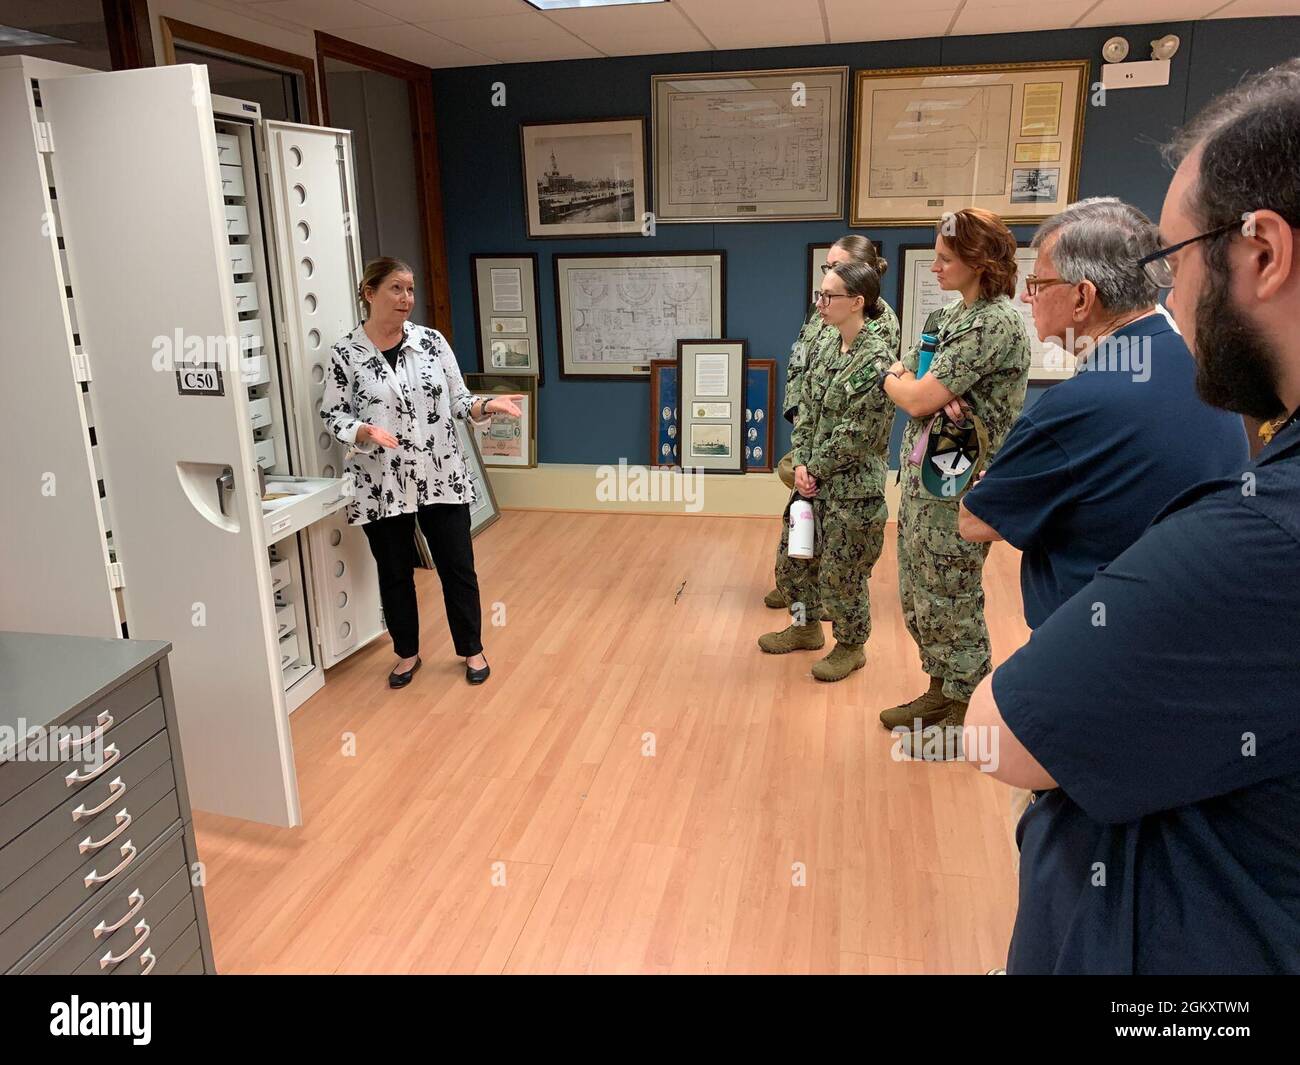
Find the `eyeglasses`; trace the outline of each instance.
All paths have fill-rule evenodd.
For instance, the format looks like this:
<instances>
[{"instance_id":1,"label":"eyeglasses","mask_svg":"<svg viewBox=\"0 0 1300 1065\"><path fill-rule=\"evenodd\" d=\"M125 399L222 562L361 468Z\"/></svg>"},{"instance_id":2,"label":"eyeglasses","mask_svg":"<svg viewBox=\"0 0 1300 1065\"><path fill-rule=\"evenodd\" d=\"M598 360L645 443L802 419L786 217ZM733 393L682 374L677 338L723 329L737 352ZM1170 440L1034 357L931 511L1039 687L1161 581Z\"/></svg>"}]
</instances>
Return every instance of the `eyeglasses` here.
<instances>
[{"instance_id":1,"label":"eyeglasses","mask_svg":"<svg viewBox=\"0 0 1300 1065\"><path fill-rule=\"evenodd\" d=\"M820 270L823 275L827 274L833 267L832 264L824 263L820 265Z\"/></svg>"},{"instance_id":2,"label":"eyeglasses","mask_svg":"<svg viewBox=\"0 0 1300 1065\"><path fill-rule=\"evenodd\" d=\"M856 298L854 295L845 293L826 293L816 289L812 294L812 299L815 304L819 304L824 302L828 303L835 298Z\"/></svg>"},{"instance_id":3,"label":"eyeglasses","mask_svg":"<svg viewBox=\"0 0 1300 1065\"><path fill-rule=\"evenodd\" d=\"M1062 278L1040 278L1032 274L1026 276L1026 294L1033 298L1041 288L1059 284L1075 284Z\"/></svg>"},{"instance_id":4,"label":"eyeglasses","mask_svg":"<svg viewBox=\"0 0 1300 1065\"><path fill-rule=\"evenodd\" d=\"M1234 230L1240 230L1243 223L1237 220L1165 248L1160 249L1138 260L1137 264L1143 269L1148 279L1158 288L1164 290L1171 289L1174 285L1174 275L1167 257L1180 250L1196 242L1219 236Z\"/></svg>"}]
</instances>

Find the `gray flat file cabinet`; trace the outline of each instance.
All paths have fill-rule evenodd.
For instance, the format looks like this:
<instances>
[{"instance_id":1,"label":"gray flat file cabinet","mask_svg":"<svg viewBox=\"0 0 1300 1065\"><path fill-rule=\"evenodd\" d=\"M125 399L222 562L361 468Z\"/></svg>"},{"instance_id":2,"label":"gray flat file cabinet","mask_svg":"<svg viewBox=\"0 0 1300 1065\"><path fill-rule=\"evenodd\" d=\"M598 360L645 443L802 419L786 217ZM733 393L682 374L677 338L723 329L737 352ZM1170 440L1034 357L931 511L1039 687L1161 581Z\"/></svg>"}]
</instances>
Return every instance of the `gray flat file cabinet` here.
<instances>
[{"instance_id":1,"label":"gray flat file cabinet","mask_svg":"<svg viewBox=\"0 0 1300 1065\"><path fill-rule=\"evenodd\" d=\"M169 670L167 642L0 632L0 974L169 975L215 973Z\"/></svg>"}]
</instances>

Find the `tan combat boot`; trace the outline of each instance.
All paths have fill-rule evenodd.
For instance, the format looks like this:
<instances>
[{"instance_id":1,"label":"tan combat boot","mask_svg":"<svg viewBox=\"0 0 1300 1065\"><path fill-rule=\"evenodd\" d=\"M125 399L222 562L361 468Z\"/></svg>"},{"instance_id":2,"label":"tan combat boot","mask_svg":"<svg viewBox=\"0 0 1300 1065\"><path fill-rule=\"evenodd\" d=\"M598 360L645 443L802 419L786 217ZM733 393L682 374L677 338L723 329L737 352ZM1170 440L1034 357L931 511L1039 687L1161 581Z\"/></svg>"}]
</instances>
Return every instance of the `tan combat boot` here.
<instances>
[{"instance_id":1,"label":"tan combat boot","mask_svg":"<svg viewBox=\"0 0 1300 1065\"><path fill-rule=\"evenodd\" d=\"M951 699L946 705L946 712L941 721L918 730L907 731L899 737L899 747L902 754L910 759L932 761L964 761L963 725L968 703Z\"/></svg>"},{"instance_id":2,"label":"tan combat boot","mask_svg":"<svg viewBox=\"0 0 1300 1065\"><path fill-rule=\"evenodd\" d=\"M891 730L898 727L913 729L917 718L921 719L921 727L939 723L946 716L948 700L942 693L943 678L931 677L929 691L907 703L892 707L880 713L879 717L884 729Z\"/></svg>"},{"instance_id":3,"label":"tan combat boot","mask_svg":"<svg viewBox=\"0 0 1300 1065\"><path fill-rule=\"evenodd\" d=\"M854 671L864 667L866 659L861 645L845 645L837 641L833 650L824 658L813 665L811 670L814 677L820 681L832 682L844 679Z\"/></svg>"},{"instance_id":4,"label":"tan combat boot","mask_svg":"<svg viewBox=\"0 0 1300 1065\"><path fill-rule=\"evenodd\" d=\"M825 642L824 633L819 623L814 622L802 626L792 625L781 631L768 633L759 637L758 644L761 650L770 654L784 654L799 650L816 650L822 648Z\"/></svg>"},{"instance_id":5,"label":"tan combat boot","mask_svg":"<svg viewBox=\"0 0 1300 1065\"><path fill-rule=\"evenodd\" d=\"M785 609L788 605L785 598L779 590L775 588L765 595L764 602L765 606L772 609Z\"/></svg>"}]
</instances>

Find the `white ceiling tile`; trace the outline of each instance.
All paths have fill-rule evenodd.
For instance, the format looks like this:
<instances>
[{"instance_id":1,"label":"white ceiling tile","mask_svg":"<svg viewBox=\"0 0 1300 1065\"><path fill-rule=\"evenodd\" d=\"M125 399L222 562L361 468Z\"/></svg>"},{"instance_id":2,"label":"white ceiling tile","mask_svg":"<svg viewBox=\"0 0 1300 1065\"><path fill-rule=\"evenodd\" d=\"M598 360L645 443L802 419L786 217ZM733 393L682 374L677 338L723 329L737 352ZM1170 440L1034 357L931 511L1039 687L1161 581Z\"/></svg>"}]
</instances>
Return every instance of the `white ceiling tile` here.
<instances>
[{"instance_id":1,"label":"white ceiling tile","mask_svg":"<svg viewBox=\"0 0 1300 1065\"><path fill-rule=\"evenodd\" d=\"M1137 9L1131 0L1104 0L1074 24L1081 27L1132 24L1136 18L1144 24L1198 19L1222 6L1223 0L1143 0Z\"/></svg>"},{"instance_id":2,"label":"white ceiling tile","mask_svg":"<svg viewBox=\"0 0 1300 1065\"><path fill-rule=\"evenodd\" d=\"M337 34L347 39L410 61L434 68L458 67L489 64L494 62L493 58L450 42L408 24L367 29L351 29Z\"/></svg>"},{"instance_id":3,"label":"white ceiling tile","mask_svg":"<svg viewBox=\"0 0 1300 1065\"><path fill-rule=\"evenodd\" d=\"M680 12L675 5L665 4L560 11L550 12L550 19L594 47L609 54L651 54L658 52L705 50L711 48L710 43Z\"/></svg>"},{"instance_id":4,"label":"white ceiling tile","mask_svg":"<svg viewBox=\"0 0 1300 1065\"><path fill-rule=\"evenodd\" d=\"M566 41L523 41L501 42L482 48L485 52L501 62L540 62L570 59L601 58L602 53L576 39L570 38Z\"/></svg>"},{"instance_id":5,"label":"white ceiling tile","mask_svg":"<svg viewBox=\"0 0 1300 1065\"><path fill-rule=\"evenodd\" d=\"M399 19L353 0L272 0L265 3L249 4L247 10L255 17L270 15L310 29L317 29L329 32L339 29L376 27L399 25Z\"/></svg>"},{"instance_id":6,"label":"white ceiling tile","mask_svg":"<svg viewBox=\"0 0 1300 1065\"><path fill-rule=\"evenodd\" d=\"M576 42L571 34L539 13L535 12L487 17L456 19L417 23L427 31L470 48L484 48L488 45L521 42Z\"/></svg>"},{"instance_id":7,"label":"white ceiling tile","mask_svg":"<svg viewBox=\"0 0 1300 1065\"><path fill-rule=\"evenodd\" d=\"M366 4L414 24L438 20L525 13L527 9L522 0L363 0Z\"/></svg>"},{"instance_id":8,"label":"white ceiling tile","mask_svg":"<svg viewBox=\"0 0 1300 1065\"><path fill-rule=\"evenodd\" d=\"M1216 9L1213 18L1238 18L1300 15L1300 0L1233 0L1226 8Z\"/></svg>"},{"instance_id":9,"label":"white ceiling tile","mask_svg":"<svg viewBox=\"0 0 1300 1065\"><path fill-rule=\"evenodd\" d=\"M818 0L672 0L672 5L680 7L683 13L704 30L706 24L719 26L747 22L771 22L805 18L820 22L821 17Z\"/></svg>"},{"instance_id":10,"label":"white ceiling tile","mask_svg":"<svg viewBox=\"0 0 1300 1065\"><path fill-rule=\"evenodd\" d=\"M819 18L814 22L803 20L789 20L762 22L734 22L724 26L710 26L705 30L716 49L749 48L818 44L826 43L825 30Z\"/></svg>"},{"instance_id":11,"label":"white ceiling tile","mask_svg":"<svg viewBox=\"0 0 1300 1065\"><path fill-rule=\"evenodd\" d=\"M895 40L943 36L952 20L954 9L948 10L907 10L887 19L875 19L859 24L851 19L831 18L829 24L831 42L840 43L880 40Z\"/></svg>"},{"instance_id":12,"label":"white ceiling tile","mask_svg":"<svg viewBox=\"0 0 1300 1065\"><path fill-rule=\"evenodd\" d=\"M632 35L620 42L612 43L594 40L588 41L609 56L632 56L704 51L712 50L710 43L689 26L682 31L666 34L649 33Z\"/></svg>"},{"instance_id":13,"label":"white ceiling tile","mask_svg":"<svg viewBox=\"0 0 1300 1065\"><path fill-rule=\"evenodd\" d=\"M1000 5L976 9L968 7L962 10L950 32L954 35L974 35L996 33L1008 33L1068 28L1073 25L1081 10L1078 3L1042 3L1028 8L1022 5L1017 7L1007 6L1008 0L1000 0Z\"/></svg>"}]
</instances>

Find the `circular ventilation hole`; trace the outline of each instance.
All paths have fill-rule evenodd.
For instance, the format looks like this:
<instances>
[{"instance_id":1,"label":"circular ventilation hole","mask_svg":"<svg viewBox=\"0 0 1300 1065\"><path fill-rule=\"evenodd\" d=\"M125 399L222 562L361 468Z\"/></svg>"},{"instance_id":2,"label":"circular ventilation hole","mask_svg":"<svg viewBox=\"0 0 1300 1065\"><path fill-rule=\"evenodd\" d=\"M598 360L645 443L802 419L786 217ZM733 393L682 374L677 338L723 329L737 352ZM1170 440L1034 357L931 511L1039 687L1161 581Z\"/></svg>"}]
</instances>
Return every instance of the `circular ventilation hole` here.
<instances>
[{"instance_id":1,"label":"circular ventilation hole","mask_svg":"<svg viewBox=\"0 0 1300 1065\"><path fill-rule=\"evenodd\" d=\"M308 338L309 344L313 350L320 347L321 338L318 330L313 329L308 332ZM324 381L324 368L320 366L320 376L317 383Z\"/></svg>"},{"instance_id":2,"label":"circular ventilation hole","mask_svg":"<svg viewBox=\"0 0 1300 1065\"><path fill-rule=\"evenodd\" d=\"M322 432L318 438L319 447L323 450L328 450L331 446L332 442L332 438L327 432Z\"/></svg>"},{"instance_id":3,"label":"circular ventilation hole","mask_svg":"<svg viewBox=\"0 0 1300 1065\"><path fill-rule=\"evenodd\" d=\"M345 639L350 636L351 626L349 622L345 622L341 624L339 631L340 633L340 637Z\"/></svg>"},{"instance_id":4,"label":"circular ventilation hole","mask_svg":"<svg viewBox=\"0 0 1300 1065\"><path fill-rule=\"evenodd\" d=\"M317 299L313 294L309 293L305 298L305 303L308 313L315 313L317 309L318 303Z\"/></svg>"},{"instance_id":5,"label":"circular ventilation hole","mask_svg":"<svg viewBox=\"0 0 1300 1065\"><path fill-rule=\"evenodd\" d=\"M342 537L341 530L336 528L337 529L332 530L330 536L330 542L331 546L340 546Z\"/></svg>"},{"instance_id":6,"label":"circular ventilation hole","mask_svg":"<svg viewBox=\"0 0 1300 1065\"><path fill-rule=\"evenodd\" d=\"M300 241L305 242L310 238L310 228L305 221L300 221L296 227L297 236Z\"/></svg>"},{"instance_id":7,"label":"circular ventilation hole","mask_svg":"<svg viewBox=\"0 0 1300 1065\"><path fill-rule=\"evenodd\" d=\"M293 167L301 167L303 160L303 155L300 149L296 147L290 147L290 154Z\"/></svg>"},{"instance_id":8,"label":"circular ventilation hole","mask_svg":"<svg viewBox=\"0 0 1300 1065\"><path fill-rule=\"evenodd\" d=\"M344 575L345 569L345 563L341 560L336 560L335 565L335 572L336 578L340 578Z\"/></svg>"},{"instance_id":9,"label":"circular ventilation hole","mask_svg":"<svg viewBox=\"0 0 1300 1065\"><path fill-rule=\"evenodd\" d=\"M301 205L305 203L307 196L304 186L300 184L296 184L293 188L293 193L297 204Z\"/></svg>"},{"instance_id":10,"label":"circular ventilation hole","mask_svg":"<svg viewBox=\"0 0 1300 1065\"><path fill-rule=\"evenodd\" d=\"M314 262L309 258L305 258L301 260L300 265L304 278L310 278L314 273Z\"/></svg>"},{"instance_id":11,"label":"circular ventilation hole","mask_svg":"<svg viewBox=\"0 0 1300 1065\"><path fill-rule=\"evenodd\" d=\"M311 372L313 383L318 385L323 383L325 376L325 371L324 366L320 364L316 364L312 368Z\"/></svg>"},{"instance_id":12,"label":"circular ventilation hole","mask_svg":"<svg viewBox=\"0 0 1300 1065\"><path fill-rule=\"evenodd\" d=\"M348 600L348 596L346 592L339 592L336 601L337 607L340 609L346 607Z\"/></svg>"},{"instance_id":13,"label":"circular ventilation hole","mask_svg":"<svg viewBox=\"0 0 1300 1065\"><path fill-rule=\"evenodd\" d=\"M333 478L335 475L335 471L333 465L326 465L323 469L323 475L327 478Z\"/></svg>"}]
</instances>

